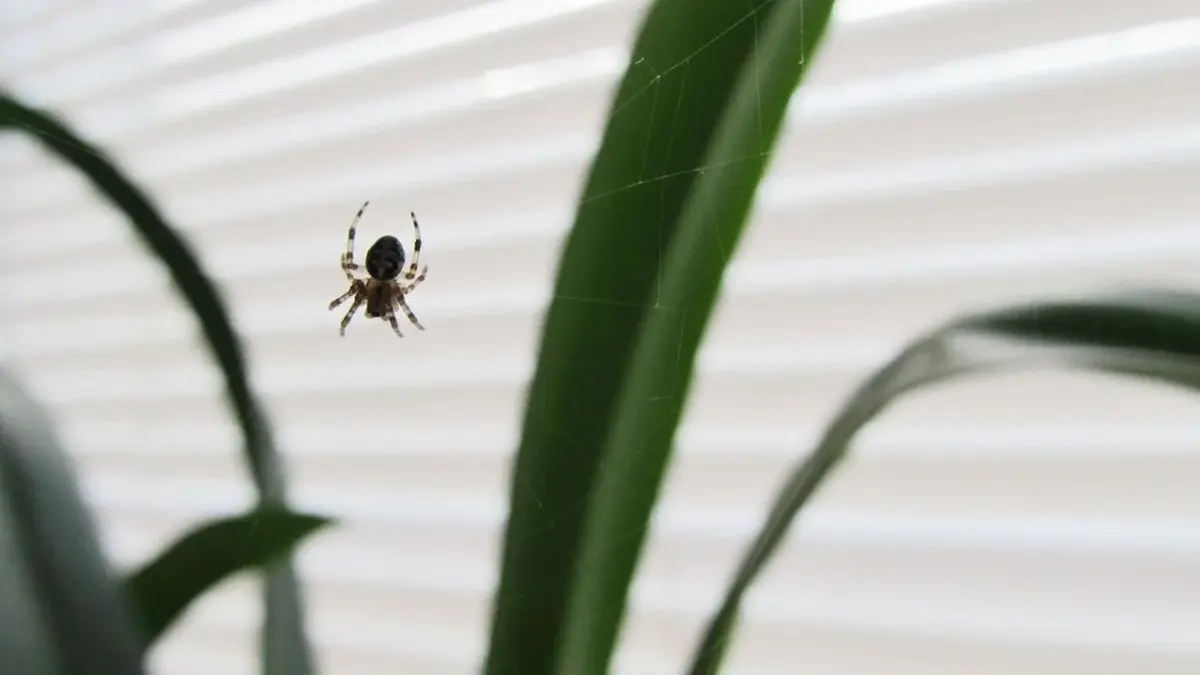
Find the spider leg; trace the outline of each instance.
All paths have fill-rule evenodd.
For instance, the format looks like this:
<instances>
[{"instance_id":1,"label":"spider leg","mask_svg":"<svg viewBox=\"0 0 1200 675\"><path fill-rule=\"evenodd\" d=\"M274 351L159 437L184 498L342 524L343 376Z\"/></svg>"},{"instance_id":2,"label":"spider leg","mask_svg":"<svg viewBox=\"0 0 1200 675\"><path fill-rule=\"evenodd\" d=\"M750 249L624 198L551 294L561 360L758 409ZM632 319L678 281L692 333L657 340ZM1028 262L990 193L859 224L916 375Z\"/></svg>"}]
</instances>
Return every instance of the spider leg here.
<instances>
[{"instance_id":1,"label":"spider leg","mask_svg":"<svg viewBox=\"0 0 1200 675\"><path fill-rule=\"evenodd\" d=\"M352 297L356 294L357 290L353 285L348 291L334 300L329 305L329 310L332 310L341 304L346 300Z\"/></svg>"},{"instance_id":2,"label":"spider leg","mask_svg":"<svg viewBox=\"0 0 1200 675\"><path fill-rule=\"evenodd\" d=\"M349 227L345 252L343 254L340 263L342 269L349 280L353 281L354 277L351 272L359 269L359 265L353 261L353 250L357 226L365 210L369 204L369 199L360 208L353 219Z\"/></svg>"},{"instance_id":3,"label":"spider leg","mask_svg":"<svg viewBox=\"0 0 1200 675\"><path fill-rule=\"evenodd\" d=\"M409 293L425 280L429 266L426 265L421 274L409 283L402 286L402 292Z\"/></svg>"},{"instance_id":4,"label":"spider leg","mask_svg":"<svg viewBox=\"0 0 1200 675\"><path fill-rule=\"evenodd\" d=\"M411 262L405 275L405 280L412 280L416 275L419 264L419 258L422 242L418 221L414 212L409 211L414 228L415 236L413 247L413 257Z\"/></svg>"},{"instance_id":5,"label":"spider leg","mask_svg":"<svg viewBox=\"0 0 1200 675\"><path fill-rule=\"evenodd\" d=\"M425 329L407 304L402 293L397 296L397 303L400 308L405 314L410 322L420 330L424 331Z\"/></svg>"},{"instance_id":6,"label":"spider leg","mask_svg":"<svg viewBox=\"0 0 1200 675\"><path fill-rule=\"evenodd\" d=\"M404 337L399 328L397 320L395 314L391 313L386 316L386 318L393 330L397 336L402 338Z\"/></svg>"},{"instance_id":7,"label":"spider leg","mask_svg":"<svg viewBox=\"0 0 1200 675\"><path fill-rule=\"evenodd\" d=\"M363 302L363 298L360 296L355 298L348 311L342 320L340 326L340 335L344 337L346 329L353 316Z\"/></svg>"}]
</instances>

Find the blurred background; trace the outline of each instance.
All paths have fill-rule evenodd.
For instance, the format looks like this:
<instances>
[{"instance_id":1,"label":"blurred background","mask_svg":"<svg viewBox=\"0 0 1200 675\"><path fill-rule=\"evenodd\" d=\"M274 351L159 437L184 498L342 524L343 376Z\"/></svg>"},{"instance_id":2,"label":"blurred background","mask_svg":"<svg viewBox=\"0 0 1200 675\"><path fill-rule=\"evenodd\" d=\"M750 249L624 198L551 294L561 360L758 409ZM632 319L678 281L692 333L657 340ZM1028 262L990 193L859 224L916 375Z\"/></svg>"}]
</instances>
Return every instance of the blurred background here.
<instances>
[{"instance_id":1,"label":"blurred background","mask_svg":"<svg viewBox=\"0 0 1200 675\"><path fill-rule=\"evenodd\" d=\"M310 624L325 675L455 675L476 672L485 645L511 459L559 249L647 0L5 0L0 6L0 78L25 100L53 108L124 163L193 242L230 302L289 462L296 503L342 517L342 524L305 544L298 560L308 591ZM1125 283L1200 285L1200 4L1193 0L844 0L791 116L708 336L668 484L640 572L614 672L623 675L678 673L783 474L857 382L914 334L963 309ZM1092 376L1042 372L982 379L917 395L868 429L849 464L824 489L751 599L726 671L734 675L1194 675L1200 671L1200 401L1169 389ZM115 561L139 562L189 525L252 503L237 436L193 321L114 212L26 138L0 138L0 295L3 353L62 424ZM427 332L400 322L405 339L360 314L342 339L327 303L346 289L337 263L354 210L369 198L357 252L389 232L411 247L410 208L421 220L429 278L409 301ZM153 654L161 675L253 674L259 613L256 579L246 574L199 603Z\"/></svg>"}]
</instances>

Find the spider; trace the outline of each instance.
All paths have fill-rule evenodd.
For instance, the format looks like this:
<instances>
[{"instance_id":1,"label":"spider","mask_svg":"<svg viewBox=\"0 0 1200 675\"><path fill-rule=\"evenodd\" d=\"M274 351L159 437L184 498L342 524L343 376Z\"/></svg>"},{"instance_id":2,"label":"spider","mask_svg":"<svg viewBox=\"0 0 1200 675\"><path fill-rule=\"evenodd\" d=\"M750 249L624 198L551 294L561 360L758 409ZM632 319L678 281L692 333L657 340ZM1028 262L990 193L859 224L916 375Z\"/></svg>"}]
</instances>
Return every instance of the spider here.
<instances>
[{"instance_id":1,"label":"spider","mask_svg":"<svg viewBox=\"0 0 1200 675\"><path fill-rule=\"evenodd\" d=\"M404 276L405 283L398 281L406 256L402 245L396 237L388 235L379 238L367 251L364 264L370 277L362 280L354 276L353 271L360 269L360 265L354 262L354 243L357 225L369 203L367 200L360 208L349 226L346 248L340 259L340 266L350 283L349 290L329 304L330 311L352 297L353 302L340 324L340 335L344 337L347 327L358 308L365 302L365 313L368 318L381 318L389 322L396 336L403 337L398 325L395 313L397 307L403 310L409 321L419 329L425 330L405 301L405 296L417 287L426 277L428 266L423 267L418 277L417 272L421 243L420 229L415 213L410 212L414 228L413 258Z\"/></svg>"}]
</instances>

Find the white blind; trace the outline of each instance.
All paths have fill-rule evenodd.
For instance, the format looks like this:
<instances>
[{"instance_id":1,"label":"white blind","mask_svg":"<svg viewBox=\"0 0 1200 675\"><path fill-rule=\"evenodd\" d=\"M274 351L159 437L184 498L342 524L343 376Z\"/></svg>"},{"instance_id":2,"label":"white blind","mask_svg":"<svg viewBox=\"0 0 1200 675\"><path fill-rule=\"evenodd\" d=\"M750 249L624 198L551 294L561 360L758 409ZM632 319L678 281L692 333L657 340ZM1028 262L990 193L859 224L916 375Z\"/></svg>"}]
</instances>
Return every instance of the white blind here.
<instances>
[{"instance_id":1,"label":"white blind","mask_svg":"<svg viewBox=\"0 0 1200 675\"><path fill-rule=\"evenodd\" d=\"M476 673L485 645L511 456L557 254L646 0L273 0L252 3L224 0L5 2L0 54L3 81L28 100L52 107L122 160L194 242L231 304L289 460L297 504L341 516L341 525L306 544L298 560L308 589L310 623L325 675ZM843 0L814 70L798 97L713 324L614 669L620 675L679 673L780 478L855 383L915 333L961 310L1119 283L1200 284L1200 6L1193 0ZM1200 402L1168 389L1086 375L1042 372L981 379L915 396L868 430L849 464L825 488L751 598L726 671L733 675L1190 675L1200 672ZM218 381L190 319L119 219L69 171L8 136L0 147L0 282L5 354L62 423L117 561L137 562L200 518L243 508L252 499ZM409 300L427 332L356 318L342 340L326 304L345 289L337 263L351 215L368 198L358 251L386 232L411 242L410 209L421 219L429 278ZM255 673L256 581L247 575L203 600L154 652L158 674Z\"/></svg>"}]
</instances>

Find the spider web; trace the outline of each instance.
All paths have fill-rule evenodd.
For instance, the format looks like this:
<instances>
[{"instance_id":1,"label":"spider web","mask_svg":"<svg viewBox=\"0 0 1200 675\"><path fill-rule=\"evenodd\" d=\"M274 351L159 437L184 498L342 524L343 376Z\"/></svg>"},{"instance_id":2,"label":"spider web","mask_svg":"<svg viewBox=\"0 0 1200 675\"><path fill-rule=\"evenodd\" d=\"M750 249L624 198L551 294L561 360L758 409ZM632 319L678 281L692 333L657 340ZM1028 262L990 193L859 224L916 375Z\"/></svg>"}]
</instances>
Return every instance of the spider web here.
<instances>
[{"instance_id":1,"label":"spider web","mask_svg":"<svg viewBox=\"0 0 1200 675\"><path fill-rule=\"evenodd\" d=\"M763 12L778 4L759 0L746 0L746 9L738 18L691 53L673 62L662 63L644 54L633 54L634 69L644 71L645 82L612 108L607 119L628 118L633 124L644 124L650 131L658 115L670 115L672 132L666 140L665 150L656 153L655 146L665 140L647 132L641 160L639 178L629 183L605 188L580 201L581 210L593 209L636 192L659 195L660 227L654 234L654 245L635 252L663 257L667 246L665 227L669 215L666 210L666 193L704 174L735 168L741 163L766 159L769 153L765 140L760 138L760 150L752 155L721 164L698 163L680 168L665 168L672 163L676 128L690 112L684 104L689 88L702 87L703 83L689 80L691 64L724 38L740 29L753 29L753 40L757 47ZM695 317L690 317L688 308L668 306L662 299L661 276L655 282L649 310L672 316L679 324L679 347L676 351L676 370L682 366L684 337L691 321L700 321ZM647 308L645 299L598 298L569 293L554 293L550 301L598 304L619 310L626 309L639 313ZM726 263L733 254L728 242L723 242L714 221L712 245ZM554 428L549 420L542 417L547 429L559 438L565 451L569 451L573 444L569 431ZM650 405L675 398L681 394L674 382L671 389L651 397L646 403ZM526 484L519 487L540 503L538 486ZM428 245L422 256L436 256L436 249ZM588 497L579 498L576 508L581 511L587 503ZM598 470L609 473L615 469L602 463ZM426 225L426 236L434 229Z\"/></svg>"},{"instance_id":2,"label":"spider web","mask_svg":"<svg viewBox=\"0 0 1200 675\"><path fill-rule=\"evenodd\" d=\"M762 125L760 67L759 59L752 55L749 64L753 71L758 100L759 152L722 163L699 162L682 168L670 168L676 130L685 111L686 88L704 85L689 81L690 67L694 60L733 32L743 28L752 30L755 53L759 44L760 24L764 11L775 7L778 3L747 1L745 12L693 52L671 63L656 63L644 54L633 54L633 68L648 71L649 79L626 98L617 102L609 114L608 123L621 116L636 115L639 122L652 129L657 115L671 115L670 131L662 157L655 157L651 145L662 140L647 132L637 181L613 187L598 187L580 202L581 212L636 191L656 191L660 197L659 224L653 253L661 260L667 249L665 226L670 215L665 210L666 196L673 183L693 180L710 173L736 168L742 163L766 160L769 152ZM667 305L662 295L662 269L660 265L648 308L644 301L589 297L578 294L555 292L551 302L573 302L606 305L615 309L624 308L639 314L645 309L668 315L678 322L679 332L674 367L678 378L683 362L683 348L690 321L699 322L700 317L689 317L689 308ZM543 427L557 438L565 452L570 452L574 444L569 431L556 428L550 419L533 406L527 412L541 421ZM727 266L733 253L729 244L722 240L718 222L710 218L713 227L711 245ZM645 404L651 405L675 398L681 394L677 382L672 380L671 389L649 397ZM624 642L620 628L614 650L608 661L608 670L618 667ZM539 505L538 487L527 482L513 487L525 490ZM623 473L627 466L613 467L601 461L597 471ZM591 495L580 499L575 508L576 515L584 510ZM617 611L631 600L634 583L629 598L613 603L612 610ZM631 531L629 537L650 536L649 532ZM519 675L519 667L515 663L508 669L513 675ZM686 406L681 414L680 425L687 424ZM625 612L624 624L628 622L629 612ZM498 626L495 630L504 631L507 626ZM579 569L572 569L567 574L576 574Z\"/></svg>"}]
</instances>

